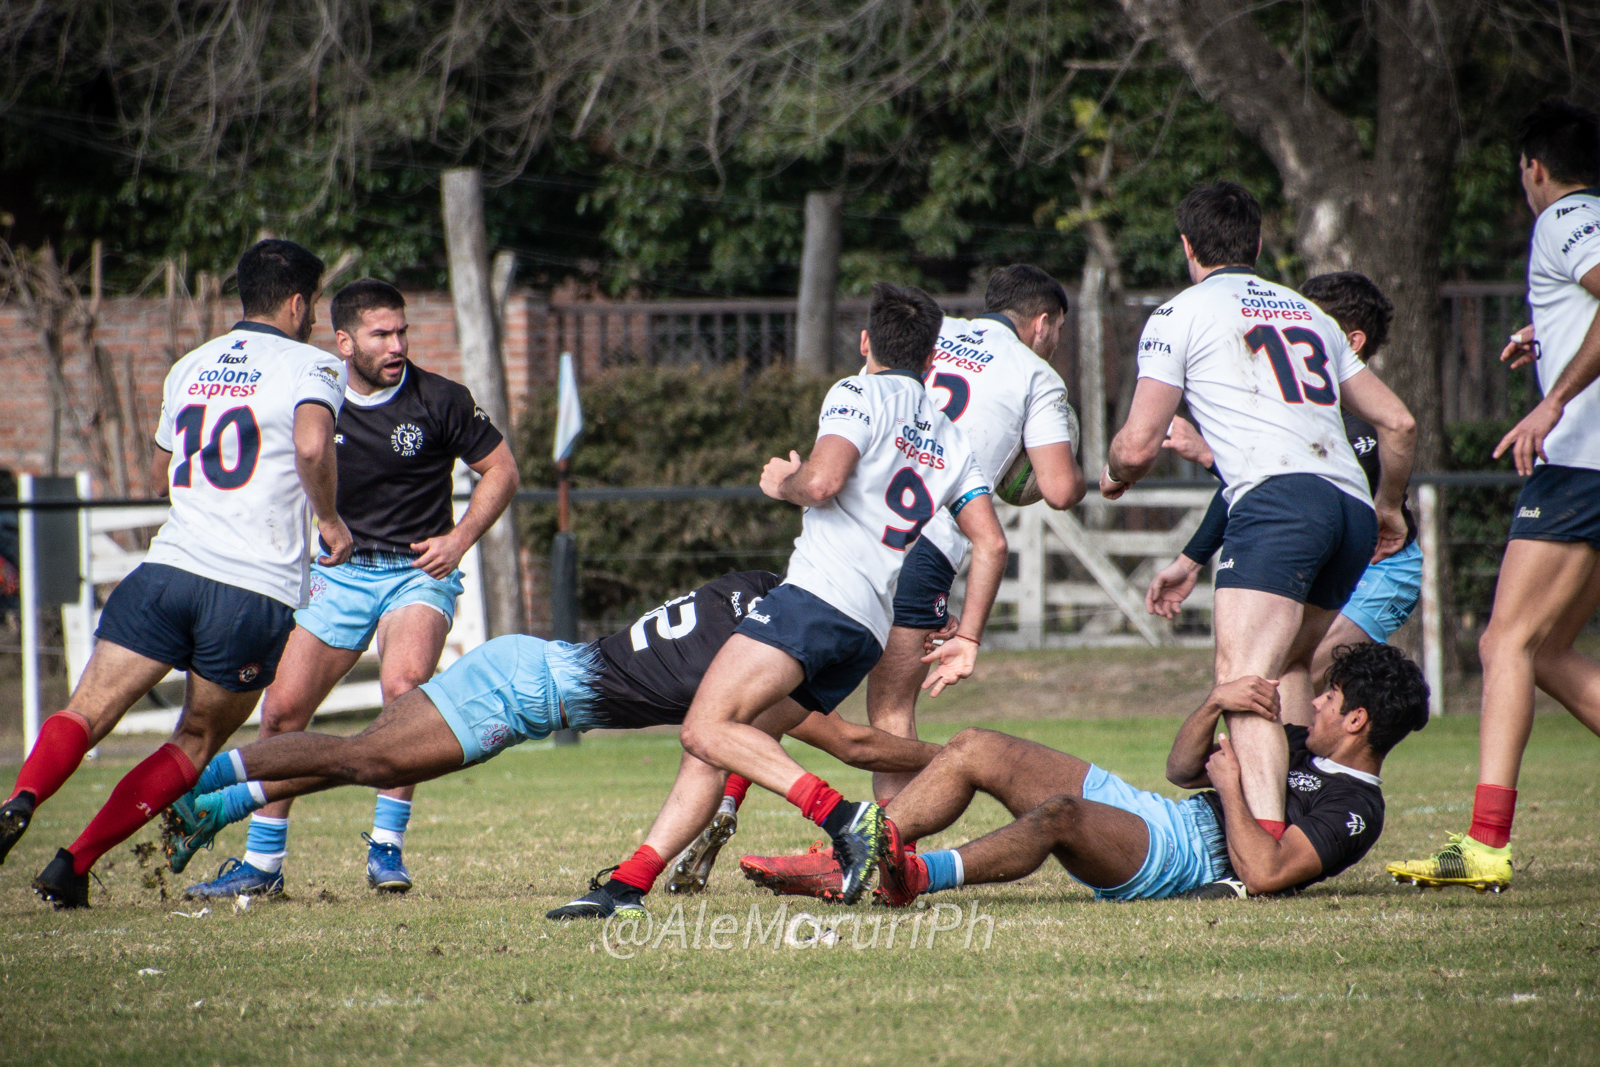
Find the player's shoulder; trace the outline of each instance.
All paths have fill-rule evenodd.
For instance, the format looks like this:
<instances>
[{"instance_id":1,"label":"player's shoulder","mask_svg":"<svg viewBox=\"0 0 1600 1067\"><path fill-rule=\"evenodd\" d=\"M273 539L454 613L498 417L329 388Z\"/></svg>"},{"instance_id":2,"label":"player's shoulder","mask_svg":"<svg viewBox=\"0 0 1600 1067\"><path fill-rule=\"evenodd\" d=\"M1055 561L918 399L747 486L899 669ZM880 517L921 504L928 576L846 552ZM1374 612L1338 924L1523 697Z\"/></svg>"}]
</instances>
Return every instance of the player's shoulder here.
<instances>
[{"instance_id":1,"label":"player's shoulder","mask_svg":"<svg viewBox=\"0 0 1600 1067\"><path fill-rule=\"evenodd\" d=\"M1595 239L1600 233L1600 195L1584 192L1565 196L1548 207L1536 219L1534 227L1534 248L1559 256L1567 254L1575 247Z\"/></svg>"}]
</instances>

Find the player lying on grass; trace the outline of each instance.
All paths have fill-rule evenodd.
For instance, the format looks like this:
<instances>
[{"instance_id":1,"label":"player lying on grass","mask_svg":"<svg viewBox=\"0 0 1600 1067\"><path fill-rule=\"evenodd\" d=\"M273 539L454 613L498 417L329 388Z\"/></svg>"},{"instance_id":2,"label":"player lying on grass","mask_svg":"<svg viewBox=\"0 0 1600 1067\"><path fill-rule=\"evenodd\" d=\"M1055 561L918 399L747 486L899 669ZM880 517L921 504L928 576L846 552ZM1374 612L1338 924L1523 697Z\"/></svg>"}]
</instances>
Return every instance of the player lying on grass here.
<instances>
[{"instance_id":1,"label":"player lying on grass","mask_svg":"<svg viewBox=\"0 0 1600 1067\"><path fill-rule=\"evenodd\" d=\"M348 738L306 731L282 734L222 754L212 761L194 790L168 808L162 842L172 870L179 871L228 824L269 803L343 785L393 788L435 778L483 761L522 741L542 738L559 729L630 729L681 723L708 666L736 628L782 580L774 574L756 571L729 574L648 613L627 629L583 646L515 634L495 639L468 653L439 676L392 701L364 732ZM756 724L774 737L786 733L823 749L848 764L867 770L914 771L924 766L939 747L846 722L835 714L813 714L784 696ZM665 827L652 838L671 856L688 844L705 824L703 818L689 826ZM252 879L253 893L281 893L282 875ZM190 887L193 895L234 896L231 882ZM229 859L229 872L246 864Z\"/></svg>"},{"instance_id":2,"label":"player lying on grass","mask_svg":"<svg viewBox=\"0 0 1600 1067\"><path fill-rule=\"evenodd\" d=\"M1156 899L1177 896L1232 879L1236 895L1293 891L1339 873L1363 857L1381 833L1384 811L1379 774L1384 757L1400 739L1427 723L1427 687L1418 668L1392 646L1367 644L1338 649L1310 727L1283 726L1291 756L1284 788L1288 829L1279 840L1257 824L1244 800L1238 761L1227 738L1212 742L1220 716L1230 712L1276 721L1279 705L1274 683L1252 676L1220 684L1182 726L1167 759L1167 777L1180 787L1215 787L1178 802L1131 786L1095 765L1036 743L990 731L970 729L958 734L889 806L891 850L881 867L881 896L893 907L909 906L920 894L963 885L1017 880L1038 869L1052 854L1100 899ZM961 847L915 855L900 844L941 831L957 821L979 791L1004 803L1017 821Z\"/></svg>"}]
</instances>

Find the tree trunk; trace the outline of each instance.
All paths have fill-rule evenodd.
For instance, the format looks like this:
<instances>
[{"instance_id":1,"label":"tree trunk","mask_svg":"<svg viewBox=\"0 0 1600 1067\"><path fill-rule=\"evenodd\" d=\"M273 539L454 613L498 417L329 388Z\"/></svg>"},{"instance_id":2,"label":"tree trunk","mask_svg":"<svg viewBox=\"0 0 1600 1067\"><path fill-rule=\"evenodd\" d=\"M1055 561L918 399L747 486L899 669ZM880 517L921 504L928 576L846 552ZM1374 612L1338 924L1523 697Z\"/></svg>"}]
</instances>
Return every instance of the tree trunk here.
<instances>
[{"instance_id":1,"label":"tree trunk","mask_svg":"<svg viewBox=\"0 0 1600 1067\"><path fill-rule=\"evenodd\" d=\"M509 439L513 436L504 368L499 342L482 199L482 175L475 167L446 170L442 176L443 210L451 284L464 381L493 424ZM490 636L522 633L525 628L513 503L480 540L480 560Z\"/></svg>"},{"instance_id":2,"label":"tree trunk","mask_svg":"<svg viewBox=\"0 0 1600 1067\"><path fill-rule=\"evenodd\" d=\"M797 312L794 366L798 373L820 377L832 371L837 329L836 298L842 237L842 192L808 192L805 204L805 225Z\"/></svg>"},{"instance_id":3,"label":"tree trunk","mask_svg":"<svg viewBox=\"0 0 1600 1067\"><path fill-rule=\"evenodd\" d=\"M1437 470L1445 466L1446 450L1438 383L1443 331L1438 262L1449 204L1451 170L1460 130L1453 98L1453 83L1481 14L1478 0L1382 0L1371 7L1368 26L1378 46L1378 108L1371 154L1363 150L1355 125L1307 86L1303 75L1250 19L1251 5L1241 0L1120 0L1125 10L1183 66L1202 93L1227 111L1240 131L1258 141L1277 166L1285 195L1297 213L1297 247L1311 273L1342 269L1359 270L1373 279L1397 306L1387 357L1374 365L1410 408L1418 421L1418 469Z\"/></svg>"}]
</instances>

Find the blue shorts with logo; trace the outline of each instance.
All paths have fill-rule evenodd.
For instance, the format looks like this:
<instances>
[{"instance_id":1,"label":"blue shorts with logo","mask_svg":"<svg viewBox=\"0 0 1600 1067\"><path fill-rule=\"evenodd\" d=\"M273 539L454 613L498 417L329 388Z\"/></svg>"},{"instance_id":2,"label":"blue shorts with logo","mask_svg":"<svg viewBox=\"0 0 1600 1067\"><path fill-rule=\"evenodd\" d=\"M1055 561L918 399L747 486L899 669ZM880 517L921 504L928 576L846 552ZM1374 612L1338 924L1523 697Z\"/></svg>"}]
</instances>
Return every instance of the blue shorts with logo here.
<instances>
[{"instance_id":1,"label":"blue shorts with logo","mask_svg":"<svg viewBox=\"0 0 1600 1067\"><path fill-rule=\"evenodd\" d=\"M1360 627L1375 643L1382 643L1410 617L1420 598L1423 560L1420 545L1413 542L1399 552L1375 564L1369 565L1340 613Z\"/></svg>"},{"instance_id":2,"label":"blue shorts with logo","mask_svg":"<svg viewBox=\"0 0 1600 1067\"><path fill-rule=\"evenodd\" d=\"M1215 567L1217 588L1245 588L1272 593L1330 611L1343 608L1371 560L1377 542L1377 521L1373 508L1315 474L1290 474L1272 477L1246 492L1229 510L1224 543Z\"/></svg>"},{"instance_id":3,"label":"blue shorts with logo","mask_svg":"<svg viewBox=\"0 0 1600 1067\"><path fill-rule=\"evenodd\" d=\"M142 563L116 586L104 608L95 636L181 671L192 673L231 692L252 692L266 688L274 680L278 663L294 623L294 609L271 597L163 564Z\"/></svg>"},{"instance_id":4,"label":"blue shorts with logo","mask_svg":"<svg viewBox=\"0 0 1600 1067\"><path fill-rule=\"evenodd\" d=\"M1137 874L1123 885L1107 889L1093 887L1096 899L1108 900L1159 899L1171 897L1216 880L1233 875L1222 828L1211 805L1199 794L1177 802L1152 792L1137 789L1102 768L1091 764L1083 785L1083 798L1136 814L1146 823L1149 841L1146 857Z\"/></svg>"},{"instance_id":5,"label":"blue shorts with logo","mask_svg":"<svg viewBox=\"0 0 1600 1067\"><path fill-rule=\"evenodd\" d=\"M420 687L443 716L462 747L464 764L481 763L509 747L566 728L585 730L599 724L592 721L598 658L592 646L549 641L526 635L508 635L493 639L465 654L450 667Z\"/></svg>"},{"instance_id":6,"label":"blue shorts with logo","mask_svg":"<svg viewBox=\"0 0 1600 1067\"><path fill-rule=\"evenodd\" d=\"M455 571L445 580L436 579L412 565L414 557L395 553L360 551L344 564L331 568L312 562L310 604L295 613L295 623L332 648L366 651L383 616L410 604L423 604L440 612L451 624L457 599L463 591L461 571Z\"/></svg>"},{"instance_id":7,"label":"blue shorts with logo","mask_svg":"<svg viewBox=\"0 0 1600 1067\"><path fill-rule=\"evenodd\" d=\"M757 610L750 610L734 631L784 651L801 663L806 680L789 695L808 711L831 712L858 687L882 655L882 647L869 629L805 589L784 582L761 599Z\"/></svg>"},{"instance_id":8,"label":"blue shorts with logo","mask_svg":"<svg viewBox=\"0 0 1600 1067\"><path fill-rule=\"evenodd\" d=\"M948 621L948 596L956 575L955 569L944 554L924 536L919 538L906 554L898 580L893 606L895 626L917 629L941 629Z\"/></svg>"},{"instance_id":9,"label":"blue shorts with logo","mask_svg":"<svg viewBox=\"0 0 1600 1067\"><path fill-rule=\"evenodd\" d=\"M1509 539L1567 542L1583 542L1600 550L1600 471L1541 463L1527 480L1520 491L1509 533Z\"/></svg>"}]
</instances>

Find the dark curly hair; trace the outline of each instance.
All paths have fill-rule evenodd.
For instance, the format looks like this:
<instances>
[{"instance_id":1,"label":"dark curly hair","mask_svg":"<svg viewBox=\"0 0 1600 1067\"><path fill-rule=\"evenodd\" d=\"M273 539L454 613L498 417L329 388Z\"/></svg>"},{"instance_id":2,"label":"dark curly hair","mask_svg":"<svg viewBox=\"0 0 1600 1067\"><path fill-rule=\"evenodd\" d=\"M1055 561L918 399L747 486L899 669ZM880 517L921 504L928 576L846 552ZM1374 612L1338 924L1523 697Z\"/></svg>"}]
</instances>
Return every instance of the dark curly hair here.
<instances>
[{"instance_id":1,"label":"dark curly hair","mask_svg":"<svg viewBox=\"0 0 1600 1067\"><path fill-rule=\"evenodd\" d=\"M919 375L925 373L942 324L943 313L938 304L925 291L913 286L902 287L879 281L873 286L866 330L874 359L884 367L911 371Z\"/></svg>"},{"instance_id":2,"label":"dark curly hair","mask_svg":"<svg viewBox=\"0 0 1600 1067\"><path fill-rule=\"evenodd\" d=\"M1381 758L1409 733L1424 728L1428 721L1429 688L1419 667L1398 649L1385 644L1362 643L1337 647L1326 676L1327 685L1341 690L1345 709L1365 708L1369 717L1368 745Z\"/></svg>"},{"instance_id":3,"label":"dark curly hair","mask_svg":"<svg viewBox=\"0 0 1600 1067\"><path fill-rule=\"evenodd\" d=\"M1302 295L1314 301L1347 333L1358 329L1366 335L1366 342L1358 357L1364 362L1376 354L1387 340L1394 311L1394 305L1369 278L1358 272L1341 270L1311 277L1300 290Z\"/></svg>"}]
</instances>

